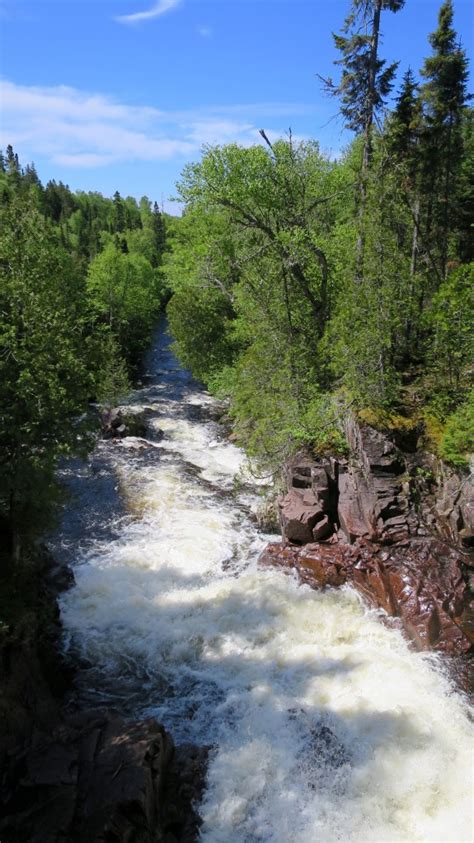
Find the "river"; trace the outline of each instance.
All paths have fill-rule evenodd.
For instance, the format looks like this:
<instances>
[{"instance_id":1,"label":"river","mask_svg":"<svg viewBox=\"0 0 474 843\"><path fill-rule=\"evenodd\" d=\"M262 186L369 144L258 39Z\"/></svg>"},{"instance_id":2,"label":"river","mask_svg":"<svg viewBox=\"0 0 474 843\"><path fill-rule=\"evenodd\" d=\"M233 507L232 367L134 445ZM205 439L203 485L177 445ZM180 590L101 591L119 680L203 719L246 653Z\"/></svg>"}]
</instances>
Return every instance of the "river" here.
<instances>
[{"instance_id":1,"label":"river","mask_svg":"<svg viewBox=\"0 0 474 843\"><path fill-rule=\"evenodd\" d=\"M205 843L353 843L471 842L472 734L466 705L443 674L434 656L412 652L398 630L382 624L379 613L367 610L352 589L314 591L283 571L258 569L258 555L270 537L260 534L251 513L259 499L259 487L246 472L244 454L226 439L214 419L215 401L177 364L162 329L148 358L144 385L128 398L129 411L149 407L147 443L128 437L119 443L100 441L87 463L71 463L62 472L75 497L67 504L55 551L73 564L76 584L60 601L66 648L81 660L74 697L83 705L111 705L132 718L155 716L172 734L175 741L211 746L206 790L200 809Z\"/></svg>"}]
</instances>

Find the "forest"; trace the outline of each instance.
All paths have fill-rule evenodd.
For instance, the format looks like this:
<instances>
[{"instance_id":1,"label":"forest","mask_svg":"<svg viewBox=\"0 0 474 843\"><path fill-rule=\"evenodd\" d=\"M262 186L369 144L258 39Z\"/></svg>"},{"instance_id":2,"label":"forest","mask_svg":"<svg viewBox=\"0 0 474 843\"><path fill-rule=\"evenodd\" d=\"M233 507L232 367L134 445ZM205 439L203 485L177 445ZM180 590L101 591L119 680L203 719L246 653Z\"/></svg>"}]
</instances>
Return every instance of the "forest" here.
<instances>
[{"instance_id":1,"label":"forest","mask_svg":"<svg viewBox=\"0 0 474 843\"><path fill-rule=\"evenodd\" d=\"M245 149L234 145L206 149L201 162L186 167L178 188L186 213L169 229L170 245L164 268L173 295L169 305L170 323L180 357L213 391L230 398L233 418L241 442L265 470L273 470L301 444L317 451L346 449L340 421L350 407L368 423L436 453L455 466L467 466L467 455L473 448L472 341L473 310L474 112L468 105L468 62L453 26L452 0L441 5L438 29L429 36L430 51L418 75L407 67L399 91L392 90L397 65L387 66L380 54L381 32L404 2L354 3L335 44L340 54L338 80L322 79L328 95L336 97L345 126L354 132L355 140L336 161L322 154L316 141L295 142L291 134L272 143L262 128L262 144ZM389 93L393 94L391 110L386 105Z\"/></svg>"},{"instance_id":2,"label":"forest","mask_svg":"<svg viewBox=\"0 0 474 843\"><path fill-rule=\"evenodd\" d=\"M22 167L11 145L0 159L0 303L0 524L6 561L20 561L36 538L51 526L60 496L54 473L61 457L87 453L99 431L99 407L109 407L126 394L138 370L165 299L165 282L162 269L166 221L157 204L144 197L138 203L131 196L123 199L117 191L110 200L97 193L71 192L66 185L51 180L43 187L33 164Z\"/></svg>"},{"instance_id":3,"label":"forest","mask_svg":"<svg viewBox=\"0 0 474 843\"><path fill-rule=\"evenodd\" d=\"M185 166L177 191L185 210L180 218L166 215L151 200L72 191L59 181L42 184L33 164L22 166L10 145L0 159L0 404L0 519L8 555L19 560L23 546L46 529L58 496L54 475L60 457L88 451L98 430L97 406L113 406L136 376L159 312L166 306L178 357L214 393L228 400L236 437L262 472L276 472L288 456L303 444L317 453L346 451L341 422L349 408L373 426L389 431L408 446L431 450L455 467L465 469L474 446L474 393L472 388L473 316L474 111L469 105L467 56L453 27L452 0L442 3L437 30L430 34L426 60L418 73L406 67L399 90L393 88L398 65L387 65L380 53L381 35L405 0L352 1L351 12L334 42L340 55L336 79L319 79L355 140L335 160L322 153L316 140L271 139L262 127L260 143L246 148L235 144L205 147L200 161Z\"/></svg>"}]
</instances>

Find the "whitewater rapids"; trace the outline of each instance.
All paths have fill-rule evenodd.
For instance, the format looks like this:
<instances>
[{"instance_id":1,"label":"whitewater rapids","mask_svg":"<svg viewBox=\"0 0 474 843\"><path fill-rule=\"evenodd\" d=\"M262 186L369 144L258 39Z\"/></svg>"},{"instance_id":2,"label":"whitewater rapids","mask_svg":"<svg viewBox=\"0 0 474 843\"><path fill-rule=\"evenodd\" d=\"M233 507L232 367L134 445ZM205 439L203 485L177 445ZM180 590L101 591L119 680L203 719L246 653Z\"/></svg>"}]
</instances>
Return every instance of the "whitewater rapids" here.
<instances>
[{"instance_id":1,"label":"whitewater rapids","mask_svg":"<svg viewBox=\"0 0 474 843\"><path fill-rule=\"evenodd\" d=\"M469 843L472 839L472 732L466 704L453 690L433 656L412 652L398 630L383 625L377 612L367 610L352 589L313 591L282 571L258 569L257 559L269 537L259 533L252 515L260 488L246 473L243 453L224 439L212 417L214 401L177 365L162 330L148 362L146 385L131 395L127 412L151 406L147 443L130 437L119 443L101 442L87 464L72 464L63 474L77 497L67 507L57 547L73 563L76 585L63 596L61 608L66 648L82 659L75 694L84 704L111 705L134 718L153 716L171 732L176 743L188 741L211 747L206 792L199 810L203 820L200 838L207 843L401 843Z\"/></svg>"}]
</instances>

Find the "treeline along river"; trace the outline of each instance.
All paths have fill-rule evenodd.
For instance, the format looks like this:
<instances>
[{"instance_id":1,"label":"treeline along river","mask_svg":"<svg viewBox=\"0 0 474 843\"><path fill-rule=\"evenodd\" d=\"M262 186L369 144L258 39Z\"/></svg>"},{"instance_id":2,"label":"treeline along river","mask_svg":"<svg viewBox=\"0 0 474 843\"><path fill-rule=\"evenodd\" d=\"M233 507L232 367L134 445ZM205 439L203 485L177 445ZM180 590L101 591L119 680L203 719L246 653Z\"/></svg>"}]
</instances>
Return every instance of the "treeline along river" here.
<instances>
[{"instance_id":1,"label":"treeline along river","mask_svg":"<svg viewBox=\"0 0 474 843\"><path fill-rule=\"evenodd\" d=\"M130 395L127 413L148 409L147 439L101 440L87 463L71 463L62 473L74 495L65 510L61 531L53 542L55 552L73 565L76 584L61 598L65 648L80 661L74 696L79 705L110 705L132 718L155 716L172 734L175 741L211 746L206 789L199 810L203 820L201 838L208 843L358 842L365 843L432 841L459 843L471 840L472 739L467 707L443 674L435 656L412 652L399 630L383 624L376 612L367 610L352 589L313 591L285 572L258 569L258 556L270 537L259 532L252 514L259 500L259 486L246 472L244 454L226 439L215 419L215 402L175 361L162 325L147 362L144 386Z\"/></svg>"}]
</instances>

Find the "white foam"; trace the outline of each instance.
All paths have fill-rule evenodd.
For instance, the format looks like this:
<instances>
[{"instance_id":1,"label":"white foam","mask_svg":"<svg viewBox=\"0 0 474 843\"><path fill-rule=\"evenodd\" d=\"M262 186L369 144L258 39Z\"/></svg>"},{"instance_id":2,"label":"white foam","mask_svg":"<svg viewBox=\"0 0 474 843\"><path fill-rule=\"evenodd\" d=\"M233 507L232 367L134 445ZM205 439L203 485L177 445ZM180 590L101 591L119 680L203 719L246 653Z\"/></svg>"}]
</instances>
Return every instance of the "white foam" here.
<instances>
[{"instance_id":1,"label":"white foam","mask_svg":"<svg viewBox=\"0 0 474 843\"><path fill-rule=\"evenodd\" d=\"M62 600L63 622L76 647L97 668L93 681L134 690L134 716L154 715L172 730L175 739L213 745L202 812L202 840L208 843L288 843L341 843L466 843L472 839L471 789L472 785L471 730L465 706L427 655L412 653L398 630L385 627L350 589L316 592L277 570L258 570L257 558L264 542L238 505L217 496L198 480L200 476L229 488L245 457L230 443L216 442L214 425L182 419L172 410L167 417L160 416L152 423L166 432L160 448L177 462L161 460L148 464L119 449L114 451L120 484L136 513L136 521L125 520L118 540L92 546L85 563L76 568L76 586ZM188 404L206 403L208 397L192 391ZM179 460L197 467L198 477L189 476Z\"/></svg>"}]
</instances>

